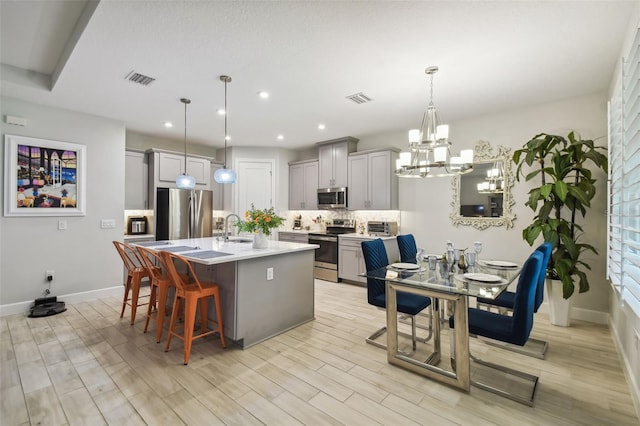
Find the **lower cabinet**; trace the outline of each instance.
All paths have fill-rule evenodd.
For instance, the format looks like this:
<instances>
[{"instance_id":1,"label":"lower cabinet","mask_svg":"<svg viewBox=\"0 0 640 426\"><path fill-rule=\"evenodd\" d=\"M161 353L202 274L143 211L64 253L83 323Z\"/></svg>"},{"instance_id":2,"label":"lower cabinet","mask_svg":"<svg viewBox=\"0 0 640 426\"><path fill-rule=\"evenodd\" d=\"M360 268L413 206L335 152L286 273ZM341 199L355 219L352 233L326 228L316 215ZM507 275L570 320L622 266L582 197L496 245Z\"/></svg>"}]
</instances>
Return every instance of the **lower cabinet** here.
<instances>
[{"instance_id":1,"label":"lower cabinet","mask_svg":"<svg viewBox=\"0 0 640 426\"><path fill-rule=\"evenodd\" d=\"M362 241L371 241L379 237L356 236L358 237L344 236L339 236L339 242L338 265L338 275L340 279L352 282L366 284L366 278L359 275L366 272L366 267L361 246ZM388 258L390 263L396 262L399 257L399 252L396 239L395 237L387 237L383 239Z\"/></svg>"},{"instance_id":2,"label":"lower cabinet","mask_svg":"<svg viewBox=\"0 0 640 426\"><path fill-rule=\"evenodd\" d=\"M278 234L278 240L281 241L308 244L308 234L303 232L292 232L280 231Z\"/></svg>"}]
</instances>

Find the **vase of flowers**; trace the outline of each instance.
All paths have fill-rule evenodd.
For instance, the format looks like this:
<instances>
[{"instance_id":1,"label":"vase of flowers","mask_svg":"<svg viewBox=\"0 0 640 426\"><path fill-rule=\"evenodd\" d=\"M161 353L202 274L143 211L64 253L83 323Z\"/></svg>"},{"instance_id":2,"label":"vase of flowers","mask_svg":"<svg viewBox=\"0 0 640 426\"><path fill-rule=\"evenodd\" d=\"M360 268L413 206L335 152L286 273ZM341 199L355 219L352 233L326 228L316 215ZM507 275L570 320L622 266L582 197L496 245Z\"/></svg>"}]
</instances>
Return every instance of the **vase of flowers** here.
<instances>
[{"instance_id":1,"label":"vase of flowers","mask_svg":"<svg viewBox=\"0 0 640 426\"><path fill-rule=\"evenodd\" d=\"M271 234L271 230L282 225L285 219L277 215L273 207L266 209L256 209L252 203L251 205L251 209L245 213L245 220L235 224L240 232L249 232L254 234L254 239L253 248L266 248L268 245L268 238Z\"/></svg>"}]
</instances>

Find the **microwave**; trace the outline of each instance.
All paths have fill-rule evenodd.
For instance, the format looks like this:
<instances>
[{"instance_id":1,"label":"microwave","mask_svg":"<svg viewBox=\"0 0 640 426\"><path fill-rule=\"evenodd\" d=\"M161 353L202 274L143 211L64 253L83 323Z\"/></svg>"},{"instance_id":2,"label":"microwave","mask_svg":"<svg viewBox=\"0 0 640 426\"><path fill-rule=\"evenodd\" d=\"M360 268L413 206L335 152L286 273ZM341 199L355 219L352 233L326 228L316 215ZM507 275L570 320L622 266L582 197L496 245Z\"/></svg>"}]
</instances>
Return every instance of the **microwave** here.
<instances>
[{"instance_id":1,"label":"microwave","mask_svg":"<svg viewBox=\"0 0 640 426\"><path fill-rule=\"evenodd\" d=\"M340 187L338 188L321 188L317 190L317 203L318 209L324 210L337 209L347 209L347 187Z\"/></svg>"}]
</instances>

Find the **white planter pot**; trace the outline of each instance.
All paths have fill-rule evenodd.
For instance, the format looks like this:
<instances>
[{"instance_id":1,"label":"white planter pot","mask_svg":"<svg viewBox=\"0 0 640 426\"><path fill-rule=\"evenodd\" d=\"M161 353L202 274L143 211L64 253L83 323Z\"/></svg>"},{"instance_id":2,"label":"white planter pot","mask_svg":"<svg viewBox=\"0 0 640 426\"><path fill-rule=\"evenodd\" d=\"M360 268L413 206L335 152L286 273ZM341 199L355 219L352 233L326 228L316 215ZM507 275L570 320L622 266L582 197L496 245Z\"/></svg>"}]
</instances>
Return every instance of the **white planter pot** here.
<instances>
[{"instance_id":1,"label":"white planter pot","mask_svg":"<svg viewBox=\"0 0 640 426\"><path fill-rule=\"evenodd\" d=\"M552 325L567 327L570 326L571 316L571 310L573 297L566 299L563 298L563 288L561 280L554 280L546 278L546 287L549 303L549 317Z\"/></svg>"}]
</instances>

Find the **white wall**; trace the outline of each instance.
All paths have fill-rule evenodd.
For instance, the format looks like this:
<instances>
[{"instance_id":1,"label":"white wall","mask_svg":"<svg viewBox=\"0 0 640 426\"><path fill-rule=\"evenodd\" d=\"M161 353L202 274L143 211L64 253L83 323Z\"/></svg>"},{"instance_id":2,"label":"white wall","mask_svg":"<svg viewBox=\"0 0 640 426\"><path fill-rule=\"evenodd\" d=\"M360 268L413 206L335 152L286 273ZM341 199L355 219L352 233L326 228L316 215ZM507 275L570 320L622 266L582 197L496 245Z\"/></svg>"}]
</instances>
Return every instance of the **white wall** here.
<instances>
[{"instance_id":1,"label":"white wall","mask_svg":"<svg viewBox=\"0 0 640 426\"><path fill-rule=\"evenodd\" d=\"M513 228L496 227L481 231L471 227L453 227L450 220L452 192L450 178L435 178L431 179L400 179L400 204L402 232L414 232L420 246L433 253L443 253L446 240L452 240L458 248L471 247L475 240L483 241L484 247L481 257L519 261L527 257L533 249L522 238L521 232L533 218L533 212L524 205L531 185L516 182L513 191L516 204L514 211L517 217ZM473 147L476 142L482 140L489 141L493 146L502 145L513 150L520 148L534 135L541 132L565 134L571 130L576 130L584 138L601 138L597 141L606 147L606 97L604 92L524 109L487 115L468 120L450 123L451 137L455 151ZM609 287L605 279L606 233L605 216L606 176L602 173L598 177L598 193L587 217L585 242L589 242L599 249L600 256L589 256L588 260L593 269L590 274L591 291L577 296L574 302L574 315L604 322L608 311ZM357 149L362 150L391 145L404 149L407 145L406 130L361 139Z\"/></svg>"},{"instance_id":2,"label":"white wall","mask_svg":"<svg viewBox=\"0 0 640 426\"><path fill-rule=\"evenodd\" d=\"M121 293L123 266L111 241L122 240L124 197L124 163L125 131L123 123L85 114L37 105L10 98L1 98L0 115L13 115L27 118L26 127L10 126L3 122L0 126L2 134L11 134L76 143L86 145L87 169L87 215L82 217L3 217L0 220L0 306L2 315L17 312L25 312L32 301L41 296L46 287L45 270L55 270L55 279L52 285L52 294L59 296L88 292L87 297L117 286ZM115 219L116 225L114 229L100 229L100 219ZM58 222L61 218L67 221L68 230L58 232Z\"/></svg>"}]
</instances>

